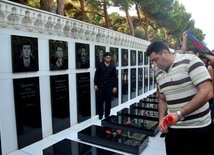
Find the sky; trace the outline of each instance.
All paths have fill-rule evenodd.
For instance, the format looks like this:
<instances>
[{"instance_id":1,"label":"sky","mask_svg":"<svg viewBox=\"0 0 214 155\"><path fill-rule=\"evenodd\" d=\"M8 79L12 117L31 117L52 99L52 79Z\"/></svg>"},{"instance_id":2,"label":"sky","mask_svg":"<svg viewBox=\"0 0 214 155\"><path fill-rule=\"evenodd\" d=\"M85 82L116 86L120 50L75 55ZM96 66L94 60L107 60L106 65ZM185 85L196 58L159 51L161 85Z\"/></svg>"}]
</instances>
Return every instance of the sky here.
<instances>
[{"instance_id":1,"label":"sky","mask_svg":"<svg viewBox=\"0 0 214 155\"><path fill-rule=\"evenodd\" d=\"M185 6L186 10L187 13L191 13L192 17L192 18L195 22L195 27L201 29L205 35L205 39L204 41L207 47L211 50L213 50L214 48L214 39L213 41L214 35L214 22L213 15L212 17L213 11L214 1L212 0L179 0L179 3L183 4Z\"/></svg>"}]
</instances>

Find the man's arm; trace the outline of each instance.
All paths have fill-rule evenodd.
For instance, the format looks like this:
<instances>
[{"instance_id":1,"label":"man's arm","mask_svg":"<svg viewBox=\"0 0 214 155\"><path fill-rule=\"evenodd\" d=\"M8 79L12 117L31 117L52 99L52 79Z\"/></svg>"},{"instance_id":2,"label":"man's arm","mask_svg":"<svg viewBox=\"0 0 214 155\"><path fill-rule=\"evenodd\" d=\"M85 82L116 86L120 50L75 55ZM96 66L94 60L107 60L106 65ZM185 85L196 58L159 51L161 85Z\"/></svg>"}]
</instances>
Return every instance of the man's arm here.
<instances>
[{"instance_id":1,"label":"man's arm","mask_svg":"<svg viewBox=\"0 0 214 155\"><path fill-rule=\"evenodd\" d=\"M167 105L166 99L163 93L162 95L158 90L157 92L158 98L158 106L159 122L159 130L160 128L161 132L166 133L167 131L167 127L163 125L163 123L164 119L162 119L166 116L167 112L167 108L168 110Z\"/></svg>"},{"instance_id":2,"label":"man's arm","mask_svg":"<svg viewBox=\"0 0 214 155\"><path fill-rule=\"evenodd\" d=\"M193 112L203 106L208 101L212 98L213 98L213 88L212 81L206 81L202 83L197 86L198 90L198 91L194 97L193 97L191 101L180 110L182 115L185 117L187 115Z\"/></svg>"}]
</instances>

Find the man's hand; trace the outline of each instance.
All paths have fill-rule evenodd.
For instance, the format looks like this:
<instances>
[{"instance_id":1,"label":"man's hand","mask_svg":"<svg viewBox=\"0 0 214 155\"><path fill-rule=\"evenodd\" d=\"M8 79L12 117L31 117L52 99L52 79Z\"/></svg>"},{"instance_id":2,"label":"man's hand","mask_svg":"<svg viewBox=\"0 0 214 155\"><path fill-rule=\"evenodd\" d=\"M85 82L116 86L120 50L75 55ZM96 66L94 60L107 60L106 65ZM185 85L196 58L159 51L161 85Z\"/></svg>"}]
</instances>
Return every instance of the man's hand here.
<instances>
[{"instance_id":1,"label":"man's hand","mask_svg":"<svg viewBox=\"0 0 214 155\"><path fill-rule=\"evenodd\" d=\"M96 85L94 85L94 90L97 91L98 91L98 86Z\"/></svg>"},{"instance_id":2,"label":"man's hand","mask_svg":"<svg viewBox=\"0 0 214 155\"><path fill-rule=\"evenodd\" d=\"M117 92L117 88L115 87L114 86L112 92L115 93Z\"/></svg>"}]
</instances>

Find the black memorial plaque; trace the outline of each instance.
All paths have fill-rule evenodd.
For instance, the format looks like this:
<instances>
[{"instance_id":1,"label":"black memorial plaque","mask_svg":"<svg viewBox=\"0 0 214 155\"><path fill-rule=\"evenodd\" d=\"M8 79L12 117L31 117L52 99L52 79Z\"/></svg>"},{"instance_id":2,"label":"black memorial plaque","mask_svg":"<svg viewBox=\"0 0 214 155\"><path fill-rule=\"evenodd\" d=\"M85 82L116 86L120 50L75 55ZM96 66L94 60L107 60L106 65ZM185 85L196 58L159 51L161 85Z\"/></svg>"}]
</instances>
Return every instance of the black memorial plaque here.
<instances>
[{"instance_id":1,"label":"black memorial plaque","mask_svg":"<svg viewBox=\"0 0 214 155\"><path fill-rule=\"evenodd\" d=\"M38 39L36 38L20 36L11 35L12 55L12 68L14 73L17 72L30 72L37 71L39 70L38 55Z\"/></svg>"},{"instance_id":2,"label":"black memorial plaque","mask_svg":"<svg viewBox=\"0 0 214 155\"><path fill-rule=\"evenodd\" d=\"M128 66L129 62L128 64L128 49L122 49L121 52L122 54L121 55L122 57L121 58L122 66Z\"/></svg>"},{"instance_id":3,"label":"black memorial plaque","mask_svg":"<svg viewBox=\"0 0 214 155\"><path fill-rule=\"evenodd\" d=\"M68 42L57 40L49 40L49 49L50 65L50 70L61 70L68 69Z\"/></svg>"},{"instance_id":4,"label":"black memorial plaque","mask_svg":"<svg viewBox=\"0 0 214 155\"><path fill-rule=\"evenodd\" d=\"M122 93L121 91L122 95L121 93L122 99L122 103L126 102L127 100L128 102L128 69L122 69L121 72L122 88Z\"/></svg>"},{"instance_id":5,"label":"black memorial plaque","mask_svg":"<svg viewBox=\"0 0 214 155\"><path fill-rule=\"evenodd\" d=\"M116 93L112 93L111 107L112 108L118 106L118 90ZM118 70L116 70L117 74L118 76Z\"/></svg>"},{"instance_id":6,"label":"black memorial plaque","mask_svg":"<svg viewBox=\"0 0 214 155\"><path fill-rule=\"evenodd\" d=\"M138 65L143 65L143 52L142 51L138 51Z\"/></svg>"},{"instance_id":7,"label":"black memorial plaque","mask_svg":"<svg viewBox=\"0 0 214 155\"><path fill-rule=\"evenodd\" d=\"M146 97L149 98L158 99L157 94L153 93L155 94L152 94Z\"/></svg>"},{"instance_id":8,"label":"black memorial plaque","mask_svg":"<svg viewBox=\"0 0 214 155\"><path fill-rule=\"evenodd\" d=\"M140 96L143 92L143 69L142 68L138 68L138 96Z\"/></svg>"},{"instance_id":9,"label":"black memorial plaque","mask_svg":"<svg viewBox=\"0 0 214 155\"><path fill-rule=\"evenodd\" d=\"M137 69L133 68L131 70L131 95L130 93L131 97L130 95L131 99L136 97L136 70Z\"/></svg>"},{"instance_id":10,"label":"black memorial plaque","mask_svg":"<svg viewBox=\"0 0 214 155\"><path fill-rule=\"evenodd\" d=\"M89 44L77 43L75 43L76 57L76 69L86 69L90 67L90 51Z\"/></svg>"},{"instance_id":11,"label":"black memorial plaque","mask_svg":"<svg viewBox=\"0 0 214 155\"><path fill-rule=\"evenodd\" d=\"M52 110L52 114L53 132L54 134L63 130L70 127L70 121L69 102L69 90L68 75L58 75L54 76L50 76L51 90L51 98Z\"/></svg>"},{"instance_id":12,"label":"black memorial plaque","mask_svg":"<svg viewBox=\"0 0 214 155\"><path fill-rule=\"evenodd\" d=\"M149 76L148 67L144 67L144 93L148 92L149 90Z\"/></svg>"},{"instance_id":13,"label":"black memorial plaque","mask_svg":"<svg viewBox=\"0 0 214 155\"><path fill-rule=\"evenodd\" d=\"M144 61L144 65L148 65L149 63L149 58L146 54L146 52L143 52Z\"/></svg>"},{"instance_id":14,"label":"black memorial plaque","mask_svg":"<svg viewBox=\"0 0 214 155\"><path fill-rule=\"evenodd\" d=\"M44 149L43 150L43 155L94 155L123 155L115 152L114 152L99 148L85 144L74 141L68 139L64 139Z\"/></svg>"},{"instance_id":15,"label":"black memorial plaque","mask_svg":"<svg viewBox=\"0 0 214 155\"><path fill-rule=\"evenodd\" d=\"M15 105L16 121L17 132L18 146L19 149L36 142L42 139L41 117L40 104L39 80L39 78L37 77L33 77L35 78L15 79L13 80L14 90Z\"/></svg>"},{"instance_id":16,"label":"black memorial plaque","mask_svg":"<svg viewBox=\"0 0 214 155\"><path fill-rule=\"evenodd\" d=\"M120 116L127 116L129 117L140 118L154 121L158 121L158 110L156 109L151 108L147 107L136 108L133 106L129 108L125 108L117 112L117 115Z\"/></svg>"},{"instance_id":17,"label":"black memorial plaque","mask_svg":"<svg viewBox=\"0 0 214 155\"><path fill-rule=\"evenodd\" d=\"M118 48L110 47L110 51L112 58L112 62L116 67L120 64L118 64L119 60L118 62L119 59L118 52L119 51Z\"/></svg>"},{"instance_id":18,"label":"black memorial plaque","mask_svg":"<svg viewBox=\"0 0 214 155\"><path fill-rule=\"evenodd\" d=\"M88 119L91 117L91 113L90 90L90 73L79 73L76 75L77 83L77 99L78 115L78 121L79 123Z\"/></svg>"},{"instance_id":19,"label":"black memorial plaque","mask_svg":"<svg viewBox=\"0 0 214 155\"><path fill-rule=\"evenodd\" d=\"M131 103L130 108L142 109L145 110L149 110L158 112L158 104L156 103L150 102L152 103L146 102L136 102L132 104Z\"/></svg>"},{"instance_id":20,"label":"black memorial plaque","mask_svg":"<svg viewBox=\"0 0 214 155\"><path fill-rule=\"evenodd\" d=\"M139 102L148 103L158 104L158 99L156 98L152 98L146 97L148 98L144 98L139 101Z\"/></svg>"},{"instance_id":21,"label":"black memorial plaque","mask_svg":"<svg viewBox=\"0 0 214 155\"><path fill-rule=\"evenodd\" d=\"M158 122L156 121L149 120L145 118L146 119L132 117L126 116L118 116L112 115L102 120L101 123L103 126L126 130L139 133L148 135L149 136L155 136L159 130L158 127Z\"/></svg>"},{"instance_id":22,"label":"black memorial plaque","mask_svg":"<svg viewBox=\"0 0 214 155\"><path fill-rule=\"evenodd\" d=\"M99 145L100 145L123 151L130 153L136 154L140 154L147 145L149 140L149 138L147 135L136 132L122 130L120 129L115 129L110 127L106 127L102 126L92 125L78 132L78 138L81 140Z\"/></svg>"},{"instance_id":23,"label":"black memorial plaque","mask_svg":"<svg viewBox=\"0 0 214 155\"><path fill-rule=\"evenodd\" d=\"M96 67L101 63L103 62L103 56L106 51L106 47L105 46L101 46L95 45L95 67Z\"/></svg>"},{"instance_id":24,"label":"black memorial plaque","mask_svg":"<svg viewBox=\"0 0 214 155\"><path fill-rule=\"evenodd\" d=\"M130 53L131 56L130 57L131 66L135 66L136 64L136 50L131 50Z\"/></svg>"}]
</instances>

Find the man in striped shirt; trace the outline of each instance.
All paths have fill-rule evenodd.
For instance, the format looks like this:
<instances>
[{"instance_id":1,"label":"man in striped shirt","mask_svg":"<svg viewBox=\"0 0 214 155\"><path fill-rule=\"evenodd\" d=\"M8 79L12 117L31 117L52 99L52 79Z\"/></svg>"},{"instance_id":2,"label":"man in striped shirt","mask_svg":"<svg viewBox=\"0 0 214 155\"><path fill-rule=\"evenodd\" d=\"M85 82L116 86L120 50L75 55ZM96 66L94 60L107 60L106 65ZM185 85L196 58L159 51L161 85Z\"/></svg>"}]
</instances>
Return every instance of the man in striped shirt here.
<instances>
[{"instance_id":1,"label":"man in striped shirt","mask_svg":"<svg viewBox=\"0 0 214 155\"><path fill-rule=\"evenodd\" d=\"M160 41L155 41L148 46L146 53L150 58L151 62L162 71L157 74L156 79L158 84L159 100L159 127L161 132L166 133L165 143L166 145L166 151L167 155L212 155L211 146L209 142L211 139L211 122L209 105L208 100L213 97L213 89L212 85L211 78L206 68L203 63L198 57L194 55L184 54L172 54L166 44ZM164 124L165 120L170 117L173 121L168 124Z\"/></svg>"}]
</instances>

